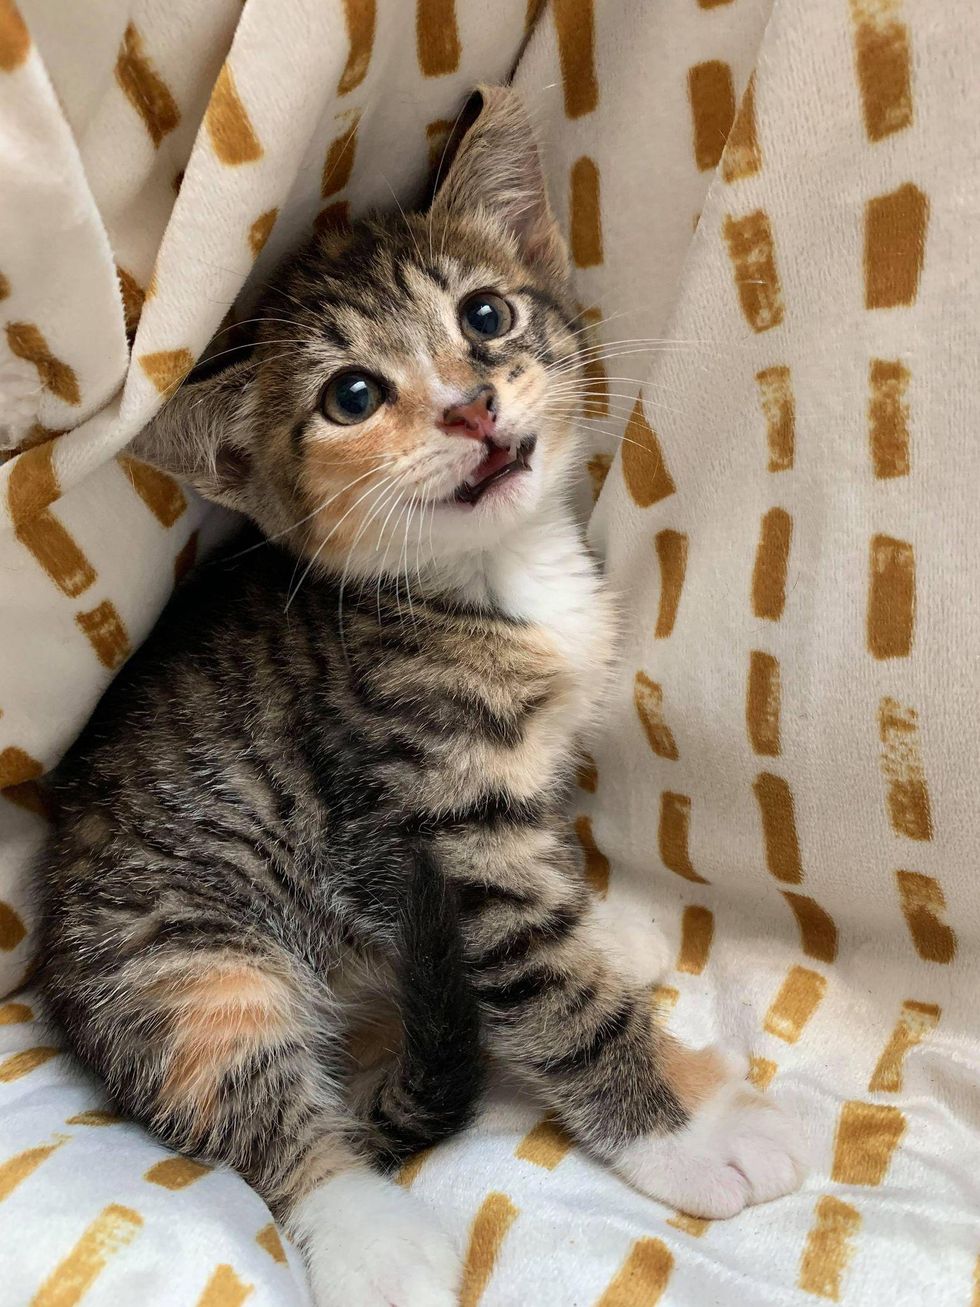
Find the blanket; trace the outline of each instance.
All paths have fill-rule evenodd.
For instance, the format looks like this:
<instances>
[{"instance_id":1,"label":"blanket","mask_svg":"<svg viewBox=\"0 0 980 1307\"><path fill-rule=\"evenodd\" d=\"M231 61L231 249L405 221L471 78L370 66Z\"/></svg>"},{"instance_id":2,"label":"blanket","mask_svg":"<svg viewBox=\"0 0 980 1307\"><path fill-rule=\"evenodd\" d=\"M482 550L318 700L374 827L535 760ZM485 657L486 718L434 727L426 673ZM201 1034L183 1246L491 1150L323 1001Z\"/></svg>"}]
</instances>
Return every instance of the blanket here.
<instances>
[{"instance_id":1,"label":"blanket","mask_svg":"<svg viewBox=\"0 0 980 1307\"><path fill-rule=\"evenodd\" d=\"M724 1223L693 1220L639 1196L583 1155L528 1101L499 1085L472 1131L410 1164L399 1178L435 1209L466 1251L465 1307L702 1307L710 1303L976 1304L980 906L973 890L980 826L972 774L978 728L978 335L980 28L968 0L549 0L210 0L105 0L97 6L0 0L0 595L0 1102L0 1275L10 1304L303 1304L303 1267L261 1203L237 1178L173 1156L113 1113L38 1020L28 981L35 921L27 871L44 832L43 772L55 763L183 574L226 526L188 490L126 455L127 443L312 224L418 197L471 86L514 76L538 125L556 208L568 233L583 318L609 350L592 368L581 498L622 612L623 658L572 816L588 877L618 920L647 928L664 973L652 997L675 1035L692 1045L721 1038L750 1055L750 1077L801 1117L814 1165L802 1192Z\"/></svg>"}]
</instances>

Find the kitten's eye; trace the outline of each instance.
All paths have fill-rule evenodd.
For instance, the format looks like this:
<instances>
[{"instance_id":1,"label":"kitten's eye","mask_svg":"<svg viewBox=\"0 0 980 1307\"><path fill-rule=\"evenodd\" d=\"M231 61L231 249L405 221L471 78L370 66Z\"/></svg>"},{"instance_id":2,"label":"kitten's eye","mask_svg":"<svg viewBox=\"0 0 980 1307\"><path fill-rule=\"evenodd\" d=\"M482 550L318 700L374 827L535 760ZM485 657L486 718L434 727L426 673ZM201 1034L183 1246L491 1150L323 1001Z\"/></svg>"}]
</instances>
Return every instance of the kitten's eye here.
<instances>
[{"instance_id":1,"label":"kitten's eye","mask_svg":"<svg viewBox=\"0 0 980 1307\"><path fill-rule=\"evenodd\" d=\"M328 381L321 395L320 406L324 416L336 424L351 425L361 423L374 414L385 400L385 392L380 382L369 374L353 371L339 373Z\"/></svg>"},{"instance_id":2,"label":"kitten's eye","mask_svg":"<svg viewBox=\"0 0 980 1307\"><path fill-rule=\"evenodd\" d=\"M460 325L465 336L475 342L484 341L505 335L513 325L514 315L510 305L500 296L492 292L481 291L468 296L460 305Z\"/></svg>"}]
</instances>

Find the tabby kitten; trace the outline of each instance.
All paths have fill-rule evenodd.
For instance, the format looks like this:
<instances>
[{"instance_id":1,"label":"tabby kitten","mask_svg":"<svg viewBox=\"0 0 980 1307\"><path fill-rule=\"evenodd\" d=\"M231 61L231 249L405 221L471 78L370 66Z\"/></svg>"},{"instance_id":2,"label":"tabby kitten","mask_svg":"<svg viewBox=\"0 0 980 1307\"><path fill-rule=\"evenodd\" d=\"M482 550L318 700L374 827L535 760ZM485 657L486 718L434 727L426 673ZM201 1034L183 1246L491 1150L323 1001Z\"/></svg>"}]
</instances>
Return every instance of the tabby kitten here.
<instances>
[{"instance_id":1,"label":"tabby kitten","mask_svg":"<svg viewBox=\"0 0 980 1307\"><path fill-rule=\"evenodd\" d=\"M236 1168L303 1245L317 1304L435 1307L456 1301L459 1257L416 1199L383 1175L396 1160L462 1126L479 1089L480 1043L525 1080L581 1144L645 1192L692 1213L720 1218L793 1189L802 1176L796 1127L743 1081L744 1069L714 1050L688 1052L658 1028L640 978L618 956L569 848L564 811L578 741L591 724L610 668L611 607L566 503L575 466L583 355L562 241L548 205L529 122L512 92L489 88L428 214L367 221L315 240L287 266L259 309L258 343L248 359L180 391L143 434L138 451L254 520L261 547L238 543L227 561L202 568L109 691L61 772L59 824L42 869L46 918L41 981L50 1011L120 1106L174 1148ZM381 1060L367 1066L352 1053L351 1030L394 1004L400 1033Z\"/></svg>"}]
</instances>

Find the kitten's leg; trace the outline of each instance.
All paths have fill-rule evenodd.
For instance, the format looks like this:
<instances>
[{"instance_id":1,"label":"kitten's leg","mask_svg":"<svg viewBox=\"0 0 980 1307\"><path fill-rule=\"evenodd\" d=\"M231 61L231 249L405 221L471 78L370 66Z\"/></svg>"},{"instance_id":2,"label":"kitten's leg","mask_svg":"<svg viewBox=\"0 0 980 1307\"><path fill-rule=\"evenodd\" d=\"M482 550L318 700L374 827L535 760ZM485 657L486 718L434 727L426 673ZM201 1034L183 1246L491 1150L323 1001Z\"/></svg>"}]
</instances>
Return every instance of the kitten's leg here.
<instances>
[{"instance_id":1,"label":"kitten's leg","mask_svg":"<svg viewBox=\"0 0 980 1307\"><path fill-rule=\"evenodd\" d=\"M65 1021L87 1059L101 1071L120 1105L178 1150L233 1167L257 1190L304 1250L317 1307L448 1307L455 1302L460 1269L457 1253L425 1209L410 1194L369 1168L362 1131L343 1103L337 1081L337 1038L326 1001L320 1009L314 1004L315 982L284 955L192 950L150 954L124 964L110 982L99 981L101 1003L88 994L88 1022L79 1024L79 994Z\"/></svg>"},{"instance_id":2,"label":"kitten's leg","mask_svg":"<svg viewBox=\"0 0 980 1307\"><path fill-rule=\"evenodd\" d=\"M443 865L467 869L456 873L466 911L464 936L493 1051L534 1084L573 1135L644 1192L695 1215L726 1218L751 1203L773 1199L798 1187L804 1173L798 1125L744 1081L745 1066L712 1049L689 1052L658 1027L647 993L612 963L604 951L605 927L595 921L588 895L569 864L561 838L541 830L497 834L493 882L471 874L485 859L459 841Z\"/></svg>"}]
</instances>

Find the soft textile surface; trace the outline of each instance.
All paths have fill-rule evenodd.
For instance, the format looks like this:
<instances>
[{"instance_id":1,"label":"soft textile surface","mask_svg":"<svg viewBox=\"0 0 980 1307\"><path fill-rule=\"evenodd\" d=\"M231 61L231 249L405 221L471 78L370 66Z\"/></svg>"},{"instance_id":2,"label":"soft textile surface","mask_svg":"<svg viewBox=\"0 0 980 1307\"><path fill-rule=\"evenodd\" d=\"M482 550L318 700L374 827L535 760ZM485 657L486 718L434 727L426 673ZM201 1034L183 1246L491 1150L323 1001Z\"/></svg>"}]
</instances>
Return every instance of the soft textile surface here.
<instances>
[{"instance_id":1,"label":"soft textile surface","mask_svg":"<svg viewBox=\"0 0 980 1307\"><path fill-rule=\"evenodd\" d=\"M623 601L624 664L582 787L576 823L591 880L627 923L657 922L666 939L660 1001L674 1032L692 1044L723 1037L753 1055L752 1076L800 1114L815 1160L803 1193L714 1226L683 1219L638 1196L574 1151L530 1106L498 1092L478 1127L403 1175L469 1248L465 1304L646 1305L729 1303L964 1304L973 1302L978 1218L977 992L980 909L972 886L980 825L972 778L977 728L978 449L979 27L968 0L661 0L554 0L542 12L515 74L539 121L556 203L569 228L583 307L607 340L662 338L652 353L630 344L595 374L590 482L600 487L591 533ZM322 209L412 199L468 86L508 75L537 4L423 0L64 5L48 0L23 5L36 45L0 2L0 350L5 443L36 445L0 469L8 527L0 538L0 771L11 802L0 801L0 955L7 989L24 976L32 922L23 869L43 830L33 778L58 758L114 669L156 616L203 517L191 496L115 457L217 327L258 257L257 282ZM260 1201L235 1179L172 1160L136 1128L87 1115L105 1104L32 1019L29 992L0 1007L0 1282L9 1303L302 1303L296 1255L285 1261ZM132 324L147 292L129 363L124 312Z\"/></svg>"}]
</instances>

